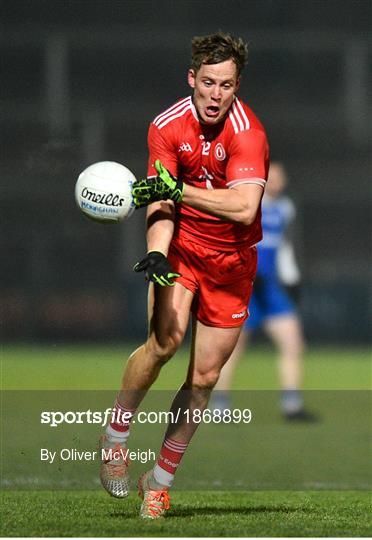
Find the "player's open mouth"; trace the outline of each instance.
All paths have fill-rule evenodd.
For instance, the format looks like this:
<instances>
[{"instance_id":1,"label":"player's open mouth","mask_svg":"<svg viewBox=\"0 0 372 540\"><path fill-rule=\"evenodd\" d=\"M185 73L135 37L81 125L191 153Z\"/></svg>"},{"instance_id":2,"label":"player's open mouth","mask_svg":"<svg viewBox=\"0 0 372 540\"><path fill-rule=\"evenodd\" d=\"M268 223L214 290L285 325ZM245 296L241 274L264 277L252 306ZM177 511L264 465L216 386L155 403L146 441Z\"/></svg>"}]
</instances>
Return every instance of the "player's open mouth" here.
<instances>
[{"instance_id":1,"label":"player's open mouth","mask_svg":"<svg viewBox=\"0 0 372 540\"><path fill-rule=\"evenodd\" d=\"M207 106L205 110L208 117L214 117L218 116L219 112L219 107L217 106Z\"/></svg>"}]
</instances>

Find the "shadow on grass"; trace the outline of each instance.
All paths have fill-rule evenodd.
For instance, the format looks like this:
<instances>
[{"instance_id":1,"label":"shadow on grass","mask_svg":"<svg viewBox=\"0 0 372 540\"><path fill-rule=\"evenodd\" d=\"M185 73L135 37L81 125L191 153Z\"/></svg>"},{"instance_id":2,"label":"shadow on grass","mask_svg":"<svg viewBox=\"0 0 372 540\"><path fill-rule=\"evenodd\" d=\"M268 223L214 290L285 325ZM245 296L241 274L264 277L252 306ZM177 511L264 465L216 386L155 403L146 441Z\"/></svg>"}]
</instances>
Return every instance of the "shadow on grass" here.
<instances>
[{"instance_id":1,"label":"shadow on grass","mask_svg":"<svg viewBox=\"0 0 372 540\"><path fill-rule=\"evenodd\" d=\"M311 514L314 510L306 506L298 506L292 507L284 505L278 505L272 506L264 505L251 507L233 506L226 507L220 506L213 506L207 505L205 506L198 506L186 508L177 508L177 506L171 509L167 513L167 518L176 517L209 516L235 514L242 515L276 513L284 513L288 514L300 512L304 514ZM134 518L138 517L139 509L127 509L126 512L123 508L123 510L111 512L109 517L116 518Z\"/></svg>"},{"instance_id":2,"label":"shadow on grass","mask_svg":"<svg viewBox=\"0 0 372 540\"><path fill-rule=\"evenodd\" d=\"M180 517L186 517L198 515L204 515L202 516L221 514L226 515L231 514L248 515L258 513L287 513L287 514L299 512L306 513L311 513L311 509L305 506L299 506L293 507L281 505L270 506L266 505L250 507L235 506L230 506L226 508L222 506L209 506L202 506L204 507L186 508L177 510L177 508L169 512L169 516Z\"/></svg>"}]
</instances>

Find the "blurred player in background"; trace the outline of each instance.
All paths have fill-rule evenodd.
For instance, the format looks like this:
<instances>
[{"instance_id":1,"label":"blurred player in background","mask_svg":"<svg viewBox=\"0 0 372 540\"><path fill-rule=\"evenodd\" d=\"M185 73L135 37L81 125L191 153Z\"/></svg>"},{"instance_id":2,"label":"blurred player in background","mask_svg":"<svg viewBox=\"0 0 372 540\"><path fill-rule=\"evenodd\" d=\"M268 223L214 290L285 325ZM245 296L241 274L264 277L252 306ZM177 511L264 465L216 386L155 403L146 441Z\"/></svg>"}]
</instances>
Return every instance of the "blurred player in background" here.
<instances>
[{"instance_id":1,"label":"blurred player in background","mask_svg":"<svg viewBox=\"0 0 372 540\"><path fill-rule=\"evenodd\" d=\"M147 206L147 256L134 267L137 272L143 271L150 282L148 307L149 333L147 341L132 354L127 363L115 408L121 419L112 421L101 441L102 450L122 451L127 445L130 421L144 396L158 376L162 366L173 356L182 342L192 313L193 333L188 373L170 408L178 420L169 424L155 467L140 478L138 486L142 502L140 514L143 518L154 519L161 517L169 506L169 490L182 457L198 425L191 413L196 409L205 410L212 390L218 379L222 367L233 351L245 320L257 263L256 245L262 238L260 206L268 172L268 145L264 129L250 108L237 96L241 71L247 60L247 46L244 41L222 33L192 39L192 65L188 72L188 81L193 93L157 116L150 125L148 137L149 154L148 177L134 183L132 193L136 207ZM124 457L110 459L106 457L101 464L101 481L107 492L118 497L127 496L129 487L128 464ZM187 421L184 411L190 411L191 422Z\"/></svg>"},{"instance_id":2,"label":"blurred player in background","mask_svg":"<svg viewBox=\"0 0 372 540\"><path fill-rule=\"evenodd\" d=\"M274 161L270 166L268 181L262 203L262 217L263 239L258 245L258 269L249 308L250 317L246 321L233 354L223 368L213 396L213 407L220 410L231 407L229 391L231 387L236 367L246 347L249 335L261 326L279 350L278 365L280 386L282 390L281 403L282 414L286 419L310 421L316 418L305 409L303 397L300 389L302 385L304 339L300 320L295 305L290 296L298 299L298 288L300 280L300 274L294 253L293 245L290 238L289 231L295 217L295 207L290 198L283 193L288 181L287 174L283 165Z\"/></svg>"},{"instance_id":3,"label":"blurred player in background","mask_svg":"<svg viewBox=\"0 0 372 540\"><path fill-rule=\"evenodd\" d=\"M301 275L299 267L297 263L293 242L291 238L291 233L287 230L292 228L290 222L285 232L283 240L278 249L277 258L277 269L279 281L285 288L290 298L291 298L297 306L300 302L301 290ZM295 219L295 209L293 205L293 216ZM292 200L288 199L290 205Z\"/></svg>"}]
</instances>

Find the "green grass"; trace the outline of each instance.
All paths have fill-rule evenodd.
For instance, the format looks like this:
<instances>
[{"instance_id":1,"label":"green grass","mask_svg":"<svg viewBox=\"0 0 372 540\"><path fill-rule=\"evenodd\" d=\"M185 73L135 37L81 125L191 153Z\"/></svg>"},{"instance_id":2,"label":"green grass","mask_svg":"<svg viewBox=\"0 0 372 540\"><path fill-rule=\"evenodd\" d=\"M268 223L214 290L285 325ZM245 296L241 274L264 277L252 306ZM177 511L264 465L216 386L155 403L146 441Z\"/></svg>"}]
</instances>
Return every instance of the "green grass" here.
<instances>
[{"instance_id":1,"label":"green grass","mask_svg":"<svg viewBox=\"0 0 372 540\"><path fill-rule=\"evenodd\" d=\"M2 388L6 390L2 403L5 413L3 418L2 477L4 490L2 494L2 536L51 536L141 537L154 536L217 536L371 536L370 492L366 491L370 481L370 465L368 458L369 399L366 390L371 388L370 350L359 348L308 348L305 361L305 388L319 392L309 392L306 399L323 414L323 421L313 426L288 426L278 418L277 392L252 392L251 390L278 390L275 354L271 348L252 346L239 365L234 384L236 404L240 407L253 405L256 421L250 426L203 426L198 430L177 476L176 488L183 489L172 493L172 507L166 519L159 522L144 522L138 518L139 501L134 492L126 501L112 499L97 487L97 463L78 465L64 461L55 466L40 462L40 447L62 448L94 446L101 427L83 425L78 431L72 425L54 429L40 425L40 410L83 410L88 407L99 411L110 405L120 380L125 359L134 347L124 346L11 346L2 347ZM187 350L182 350L164 368L155 386L157 390L175 389L182 383L188 362ZM157 451L165 426L136 426L131 436L133 447L146 448L150 440ZM207 491L216 477L223 478L224 491ZM168 403L170 392L157 392L154 397ZM133 480L144 466L133 463ZM29 393L24 390L43 390Z\"/></svg>"},{"instance_id":2,"label":"green grass","mask_svg":"<svg viewBox=\"0 0 372 540\"><path fill-rule=\"evenodd\" d=\"M172 507L166 519L153 522L144 522L138 518L139 500L133 493L127 500L115 500L100 492L73 492L69 491L55 492L7 492L3 494L3 505L2 536L63 536L124 537L128 536L153 537L214 537L234 536L241 537L312 536L368 536L372 534L370 519L370 499L366 492L246 492L242 493L202 492L173 492Z\"/></svg>"},{"instance_id":3,"label":"green grass","mask_svg":"<svg viewBox=\"0 0 372 540\"><path fill-rule=\"evenodd\" d=\"M3 389L116 389L120 381L126 359L135 347L121 346L32 346L3 346L1 352ZM305 389L369 389L371 385L371 354L367 348L317 348L308 348L305 358ZM274 350L269 348L252 346L246 353L239 365L236 373L234 389L276 389L278 385ZM177 388L182 382L187 369L188 357L186 349L181 349L177 354L163 369L159 378L154 387L158 389L168 389Z\"/></svg>"}]
</instances>

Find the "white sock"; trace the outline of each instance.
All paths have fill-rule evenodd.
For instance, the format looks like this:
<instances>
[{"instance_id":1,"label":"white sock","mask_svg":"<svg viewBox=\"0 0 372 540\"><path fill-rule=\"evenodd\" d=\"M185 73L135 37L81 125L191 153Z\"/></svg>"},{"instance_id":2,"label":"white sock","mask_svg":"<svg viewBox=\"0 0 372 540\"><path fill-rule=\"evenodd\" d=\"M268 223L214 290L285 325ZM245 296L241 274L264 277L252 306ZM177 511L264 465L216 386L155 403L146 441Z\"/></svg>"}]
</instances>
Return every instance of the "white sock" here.
<instances>
[{"instance_id":1,"label":"white sock","mask_svg":"<svg viewBox=\"0 0 372 540\"><path fill-rule=\"evenodd\" d=\"M154 467L153 471L153 475L155 482L159 484L161 486L171 487L172 484L174 480L175 475L170 473L162 468L157 464Z\"/></svg>"},{"instance_id":2,"label":"white sock","mask_svg":"<svg viewBox=\"0 0 372 540\"><path fill-rule=\"evenodd\" d=\"M109 441L114 443L118 442L122 444L124 446L126 446L127 440L129 438L130 430L125 431L123 432L113 429L109 424L106 429L106 434L108 438Z\"/></svg>"}]
</instances>

